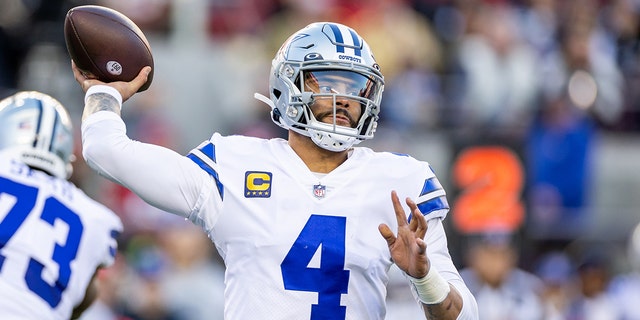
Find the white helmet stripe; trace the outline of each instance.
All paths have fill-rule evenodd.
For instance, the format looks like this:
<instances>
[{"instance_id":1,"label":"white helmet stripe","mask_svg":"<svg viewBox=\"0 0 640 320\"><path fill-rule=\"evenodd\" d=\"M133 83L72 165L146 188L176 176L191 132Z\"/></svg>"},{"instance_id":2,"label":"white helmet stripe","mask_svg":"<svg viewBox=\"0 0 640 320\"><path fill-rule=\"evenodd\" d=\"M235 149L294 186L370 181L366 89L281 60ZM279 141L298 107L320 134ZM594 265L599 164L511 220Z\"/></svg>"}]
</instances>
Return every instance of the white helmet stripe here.
<instances>
[{"instance_id":1,"label":"white helmet stripe","mask_svg":"<svg viewBox=\"0 0 640 320\"><path fill-rule=\"evenodd\" d=\"M52 142L54 130L55 123L57 119L57 113L55 112L55 108L44 108L41 100L37 100L39 105L40 113L39 119L36 132L36 139L34 147L41 150L50 150Z\"/></svg>"},{"instance_id":2,"label":"white helmet stripe","mask_svg":"<svg viewBox=\"0 0 640 320\"><path fill-rule=\"evenodd\" d=\"M40 140L41 133L40 135L43 117L43 109L44 109L41 101L37 101L38 115L38 119L36 124L35 135L33 143L33 147L37 149L40 149L41 144Z\"/></svg>"}]
</instances>

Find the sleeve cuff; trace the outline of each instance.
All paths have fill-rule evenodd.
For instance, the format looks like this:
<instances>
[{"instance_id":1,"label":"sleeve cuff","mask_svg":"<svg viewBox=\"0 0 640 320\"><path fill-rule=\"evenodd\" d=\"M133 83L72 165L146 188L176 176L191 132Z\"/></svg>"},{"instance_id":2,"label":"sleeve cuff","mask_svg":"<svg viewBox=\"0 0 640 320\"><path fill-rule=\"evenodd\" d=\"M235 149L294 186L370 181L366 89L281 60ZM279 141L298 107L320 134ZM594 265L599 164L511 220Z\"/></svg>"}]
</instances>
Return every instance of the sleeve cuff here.
<instances>
[{"instance_id":1,"label":"sleeve cuff","mask_svg":"<svg viewBox=\"0 0 640 320\"><path fill-rule=\"evenodd\" d=\"M115 98L117 101L119 105L120 109L122 109L122 103L123 103L121 94L114 88L106 85L94 85L88 89L85 95L85 105L87 102L88 96L99 93L104 93L109 95Z\"/></svg>"}]
</instances>

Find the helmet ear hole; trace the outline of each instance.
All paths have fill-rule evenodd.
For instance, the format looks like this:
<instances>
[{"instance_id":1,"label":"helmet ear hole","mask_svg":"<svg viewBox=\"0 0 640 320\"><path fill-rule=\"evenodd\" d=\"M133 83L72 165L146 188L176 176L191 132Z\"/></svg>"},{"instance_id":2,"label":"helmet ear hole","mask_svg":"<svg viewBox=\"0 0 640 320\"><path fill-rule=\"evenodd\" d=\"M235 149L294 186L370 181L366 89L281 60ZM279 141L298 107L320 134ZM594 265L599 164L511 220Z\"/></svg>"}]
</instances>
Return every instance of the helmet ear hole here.
<instances>
[{"instance_id":1,"label":"helmet ear hole","mask_svg":"<svg viewBox=\"0 0 640 320\"><path fill-rule=\"evenodd\" d=\"M282 93L281 92L281 91L274 88L272 92L273 92L273 95L277 98L275 99L279 99Z\"/></svg>"},{"instance_id":2,"label":"helmet ear hole","mask_svg":"<svg viewBox=\"0 0 640 320\"><path fill-rule=\"evenodd\" d=\"M279 109L275 108L274 108L271 113L273 121L277 123L279 123L281 114L280 113Z\"/></svg>"}]
</instances>

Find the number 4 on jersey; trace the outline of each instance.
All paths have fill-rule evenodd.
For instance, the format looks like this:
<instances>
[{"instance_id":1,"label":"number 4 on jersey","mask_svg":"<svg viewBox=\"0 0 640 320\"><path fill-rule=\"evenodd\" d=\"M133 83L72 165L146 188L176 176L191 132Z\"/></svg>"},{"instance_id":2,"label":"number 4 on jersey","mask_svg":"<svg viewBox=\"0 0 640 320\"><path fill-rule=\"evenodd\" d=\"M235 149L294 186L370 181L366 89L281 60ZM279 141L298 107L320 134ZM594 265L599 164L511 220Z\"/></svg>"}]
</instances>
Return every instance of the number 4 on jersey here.
<instances>
[{"instance_id":1,"label":"number 4 on jersey","mask_svg":"<svg viewBox=\"0 0 640 320\"><path fill-rule=\"evenodd\" d=\"M318 293L318 304L312 305L310 320L329 319L346 319L346 307L340 305L341 295L347 293L350 271L345 269L345 251L346 217L340 217L316 215L312 215L306 224L281 264L281 268L285 289ZM320 247L320 268L309 267L310 262Z\"/></svg>"}]
</instances>

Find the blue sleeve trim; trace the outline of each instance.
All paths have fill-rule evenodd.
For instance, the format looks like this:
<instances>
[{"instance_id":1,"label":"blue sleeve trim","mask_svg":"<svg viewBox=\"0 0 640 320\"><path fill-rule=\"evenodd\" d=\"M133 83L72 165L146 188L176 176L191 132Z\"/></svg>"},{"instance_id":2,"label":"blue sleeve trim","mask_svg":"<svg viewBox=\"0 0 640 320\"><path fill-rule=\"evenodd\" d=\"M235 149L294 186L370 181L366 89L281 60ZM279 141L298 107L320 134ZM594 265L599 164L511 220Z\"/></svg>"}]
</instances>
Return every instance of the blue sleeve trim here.
<instances>
[{"instance_id":1,"label":"blue sleeve trim","mask_svg":"<svg viewBox=\"0 0 640 320\"><path fill-rule=\"evenodd\" d=\"M202 169L206 172L213 177L216 182L216 185L218 189L221 199L223 199L224 193L224 187L222 183L220 182L219 177L217 172L207 164L195 155L190 153L186 156L194 162Z\"/></svg>"},{"instance_id":2,"label":"blue sleeve trim","mask_svg":"<svg viewBox=\"0 0 640 320\"><path fill-rule=\"evenodd\" d=\"M448 202L445 195L439 197L428 200L417 205L420 210L425 216L437 210L447 209L448 210L450 208Z\"/></svg>"}]
</instances>

